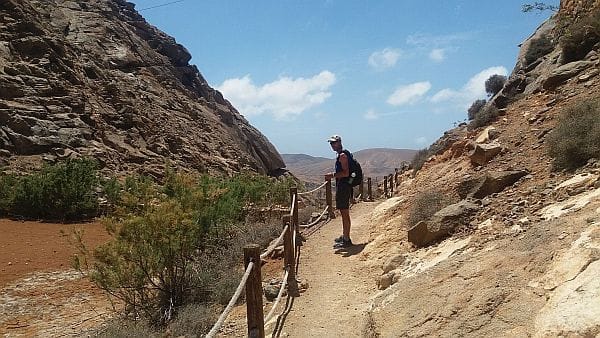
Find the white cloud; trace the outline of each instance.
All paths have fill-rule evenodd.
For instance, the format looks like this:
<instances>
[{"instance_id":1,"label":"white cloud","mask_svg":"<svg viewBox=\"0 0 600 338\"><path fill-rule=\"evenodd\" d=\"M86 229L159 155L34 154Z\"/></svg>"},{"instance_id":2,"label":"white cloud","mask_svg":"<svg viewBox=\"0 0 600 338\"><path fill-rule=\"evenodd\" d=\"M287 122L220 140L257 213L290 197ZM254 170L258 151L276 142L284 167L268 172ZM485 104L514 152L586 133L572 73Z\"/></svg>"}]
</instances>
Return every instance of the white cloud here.
<instances>
[{"instance_id":1,"label":"white cloud","mask_svg":"<svg viewBox=\"0 0 600 338\"><path fill-rule=\"evenodd\" d=\"M216 87L244 116L271 114L278 120L291 118L300 114L310 108L321 104L331 96L330 88L336 81L336 76L332 72L324 71L310 78L298 78L282 77L275 81L256 87L248 74L242 78L227 79L220 85Z\"/></svg>"},{"instance_id":2,"label":"white cloud","mask_svg":"<svg viewBox=\"0 0 600 338\"><path fill-rule=\"evenodd\" d=\"M388 48L382 49L384 50L374 52L369 56L368 63L371 67L377 70L381 71L395 66L397 62L401 55L401 51L398 49Z\"/></svg>"},{"instance_id":3,"label":"white cloud","mask_svg":"<svg viewBox=\"0 0 600 338\"><path fill-rule=\"evenodd\" d=\"M433 61L438 63L444 61L446 57L444 49L437 48L432 50L431 50L429 54L429 58Z\"/></svg>"},{"instance_id":4,"label":"white cloud","mask_svg":"<svg viewBox=\"0 0 600 338\"><path fill-rule=\"evenodd\" d=\"M482 98L486 96L485 87L485 81L491 76L497 74L506 76L508 72L506 68L501 66L497 66L488 68L471 77L465 85L461 89L457 90L448 88L438 91L431 99L432 102L437 103L448 102L457 104L462 108L467 108L474 100Z\"/></svg>"},{"instance_id":5,"label":"white cloud","mask_svg":"<svg viewBox=\"0 0 600 338\"><path fill-rule=\"evenodd\" d=\"M379 118L379 115L373 110L371 109L367 111L363 116L366 120L375 120Z\"/></svg>"},{"instance_id":6,"label":"white cloud","mask_svg":"<svg viewBox=\"0 0 600 338\"><path fill-rule=\"evenodd\" d=\"M399 87L388 97L387 102L388 104L396 106L415 103L427 93L431 87L431 83L427 81L425 82L419 82L404 86Z\"/></svg>"}]
</instances>

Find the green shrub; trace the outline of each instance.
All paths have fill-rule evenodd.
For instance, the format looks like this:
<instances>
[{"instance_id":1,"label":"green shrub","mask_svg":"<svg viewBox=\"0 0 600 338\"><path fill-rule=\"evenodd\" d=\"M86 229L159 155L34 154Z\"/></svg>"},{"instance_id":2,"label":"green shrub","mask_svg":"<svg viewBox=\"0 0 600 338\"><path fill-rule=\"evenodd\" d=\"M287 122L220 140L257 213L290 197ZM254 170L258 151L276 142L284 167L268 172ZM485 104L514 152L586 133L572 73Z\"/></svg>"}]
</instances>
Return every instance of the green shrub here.
<instances>
[{"instance_id":1,"label":"green shrub","mask_svg":"<svg viewBox=\"0 0 600 338\"><path fill-rule=\"evenodd\" d=\"M496 74L491 76L485 81L485 89L487 94L491 97L492 97L498 93L503 87L507 79L506 76Z\"/></svg>"},{"instance_id":2,"label":"green shrub","mask_svg":"<svg viewBox=\"0 0 600 338\"><path fill-rule=\"evenodd\" d=\"M95 216L98 210L98 202L94 190L98 183L96 161L89 159L75 159L49 166L44 166L40 172L20 177L16 181L10 204L10 212L28 218L56 219L66 221L89 218Z\"/></svg>"},{"instance_id":3,"label":"green shrub","mask_svg":"<svg viewBox=\"0 0 600 338\"><path fill-rule=\"evenodd\" d=\"M497 108L493 106L487 106L482 109L476 114L474 118L470 123L468 127L470 130L489 125L492 122L499 116L499 112Z\"/></svg>"},{"instance_id":4,"label":"green shrub","mask_svg":"<svg viewBox=\"0 0 600 338\"><path fill-rule=\"evenodd\" d=\"M566 63L583 59L593 48L596 44L600 42L600 8L597 8L584 17L579 17L575 19L567 18L562 18L562 35L559 41L561 48L564 62Z\"/></svg>"},{"instance_id":5,"label":"green shrub","mask_svg":"<svg viewBox=\"0 0 600 338\"><path fill-rule=\"evenodd\" d=\"M114 206L119 205L121 201L121 191L123 187L117 179L113 177L113 178L106 179L102 181L102 187L104 196L107 200L107 202Z\"/></svg>"},{"instance_id":6,"label":"green shrub","mask_svg":"<svg viewBox=\"0 0 600 338\"><path fill-rule=\"evenodd\" d=\"M159 325L169 321L177 307L183 305L190 293L189 264L204 234L194 223L189 213L184 210L176 202L166 202L146 208L142 215L130 217L118 223L114 219L108 220L107 228L115 239L101 246L94 251L95 263L91 278L98 286L124 302L134 318L142 316Z\"/></svg>"},{"instance_id":7,"label":"green shrub","mask_svg":"<svg viewBox=\"0 0 600 338\"><path fill-rule=\"evenodd\" d=\"M468 120L473 120L475 117L481 110L485 105L487 101L484 99L479 99L475 101L474 101L470 107L468 109Z\"/></svg>"},{"instance_id":8,"label":"green shrub","mask_svg":"<svg viewBox=\"0 0 600 338\"><path fill-rule=\"evenodd\" d=\"M410 228L421 221L427 221L438 211L451 204L453 199L436 190L429 190L431 191L420 192L415 198L407 216L407 223Z\"/></svg>"},{"instance_id":9,"label":"green shrub","mask_svg":"<svg viewBox=\"0 0 600 338\"><path fill-rule=\"evenodd\" d=\"M553 165L554 169L574 169L583 165L591 158L600 158L600 96L594 99L583 101L566 108L561 114L557 123L554 129L550 134L547 141L549 154L554 160Z\"/></svg>"},{"instance_id":10,"label":"green shrub","mask_svg":"<svg viewBox=\"0 0 600 338\"><path fill-rule=\"evenodd\" d=\"M277 180L257 175L240 175L229 178L203 176L199 177L168 171L162 188L144 177L128 177L124 182L119 201L119 210L114 217L106 218L107 231L113 236L112 240L94 251L94 266L90 277L101 288L125 303L127 312L132 318L144 318L155 326L167 325L185 305L194 303L211 304L227 304L236 287L242 274L242 247L248 243L257 243L266 246L271 238L279 234L281 225L279 219L270 226L243 224L249 206L276 203L287 203L292 179ZM86 248L78 245L80 256L85 256ZM90 261L84 257L80 257L74 263Z\"/></svg>"},{"instance_id":11,"label":"green shrub","mask_svg":"<svg viewBox=\"0 0 600 338\"><path fill-rule=\"evenodd\" d=\"M4 175L0 176L0 214L6 215L12 213L12 207L14 196L14 192L15 188L18 183L18 179L15 175L9 174L11 175Z\"/></svg>"},{"instance_id":12,"label":"green shrub","mask_svg":"<svg viewBox=\"0 0 600 338\"><path fill-rule=\"evenodd\" d=\"M547 35L543 35L538 38L532 40L528 48L524 57L526 65L530 65L531 64L540 58L548 54L554 49L554 45L551 39Z\"/></svg>"}]
</instances>

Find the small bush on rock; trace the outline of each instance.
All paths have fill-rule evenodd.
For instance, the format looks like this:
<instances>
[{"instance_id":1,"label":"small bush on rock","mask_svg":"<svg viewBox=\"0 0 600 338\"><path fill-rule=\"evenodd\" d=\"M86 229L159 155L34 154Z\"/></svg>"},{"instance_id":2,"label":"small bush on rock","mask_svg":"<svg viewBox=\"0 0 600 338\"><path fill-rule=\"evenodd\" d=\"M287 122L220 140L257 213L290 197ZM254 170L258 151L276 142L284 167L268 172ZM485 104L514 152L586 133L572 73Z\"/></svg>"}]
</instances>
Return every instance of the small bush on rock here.
<instances>
[{"instance_id":1,"label":"small bush on rock","mask_svg":"<svg viewBox=\"0 0 600 338\"><path fill-rule=\"evenodd\" d=\"M499 112L497 108L493 106L483 107L476 115L469 125L470 130L489 125L492 122L499 116Z\"/></svg>"},{"instance_id":2,"label":"small bush on rock","mask_svg":"<svg viewBox=\"0 0 600 338\"><path fill-rule=\"evenodd\" d=\"M556 126L549 136L548 141L548 147L549 155L554 158L553 168L557 170L566 169L574 169L584 165L590 158L600 158L600 96L594 99L581 102L566 108L561 114Z\"/></svg>"},{"instance_id":3,"label":"small bush on rock","mask_svg":"<svg viewBox=\"0 0 600 338\"><path fill-rule=\"evenodd\" d=\"M479 99L479 100L474 101L467 111L468 113L468 120L473 120L485 105L487 101L483 99Z\"/></svg>"},{"instance_id":4,"label":"small bush on rock","mask_svg":"<svg viewBox=\"0 0 600 338\"><path fill-rule=\"evenodd\" d=\"M491 97L492 97L498 93L503 87L507 79L506 76L496 74L491 76L485 81L485 89L487 94Z\"/></svg>"},{"instance_id":5,"label":"small bush on rock","mask_svg":"<svg viewBox=\"0 0 600 338\"><path fill-rule=\"evenodd\" d=\"M542 35L541 37L532 40L527 51L525 55L525 62L527 66L531 64L540 58L546 55L551 52L554 48L554 44L553 44L551 39L546 35Z\"/></svg>"},{"instance_id":6,"label":"small bush on rock","mask_svg":"<svg viewBox=\"0 0 600 338\"><path fill-rule=\"evenodd\" d=\"M594 10L586 16L577 18L574 22L573 19L563 19L563 33L559 41L561 48L564 62L566 63L583 59L600 41L600 8Z\"/></svg>"}]
</instances>

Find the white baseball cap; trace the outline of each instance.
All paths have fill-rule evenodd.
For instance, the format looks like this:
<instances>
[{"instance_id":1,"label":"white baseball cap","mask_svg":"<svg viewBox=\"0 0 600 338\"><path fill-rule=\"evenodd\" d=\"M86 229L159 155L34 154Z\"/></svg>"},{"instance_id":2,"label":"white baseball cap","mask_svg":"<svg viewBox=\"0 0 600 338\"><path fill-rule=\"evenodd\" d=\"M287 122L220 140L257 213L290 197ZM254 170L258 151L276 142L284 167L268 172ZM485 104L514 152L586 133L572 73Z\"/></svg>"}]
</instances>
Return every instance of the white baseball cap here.
<instances>
[{"instance_id":1,"label":"white baseball cap","mask_svg":"<svg viewBox=\"0 0 600 338\"><path fill-rule=\"evenodd\" d=\"M329 138L328 139L327 141L330 143L336 142L339 141L341 142L341 137L339 135L335 134L333 135Z\"/></svg>"}]
</instances>

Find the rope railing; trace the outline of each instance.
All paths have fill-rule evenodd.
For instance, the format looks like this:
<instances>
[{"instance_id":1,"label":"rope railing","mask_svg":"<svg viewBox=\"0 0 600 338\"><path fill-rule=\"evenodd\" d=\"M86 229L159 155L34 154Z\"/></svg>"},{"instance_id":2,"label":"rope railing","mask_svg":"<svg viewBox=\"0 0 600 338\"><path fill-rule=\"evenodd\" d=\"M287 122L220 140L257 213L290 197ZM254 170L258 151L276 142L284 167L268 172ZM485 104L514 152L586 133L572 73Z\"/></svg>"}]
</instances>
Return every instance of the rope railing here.
<instances>
[{"instance_id":1,"label":"rope railing","mask_svg":"<svg viewBox=\"0 0 600 338\"><path fill-rule=\"evenodd\" d=\"M329 210L329 206L326 206L322 213L319 215L317 219L312 222L308 224L300 224L299 227L302 228L308 228L313 226L319 222L322 218L328 211Z\"/></svg>"},{"instance_id":2,"label":"rope railing","mask_svg":"<svg viewBox=\"0 0 600 338\"><path fill-rule=\"evenodd\" d=\"M292 200L289 215L291 217L293 217L296 203L297 194L293 194L292 196Z\"/></svg>"},{"instance_id":3,"label":"rope railing","mask_svg":"<svg viewBox=\"0 0 600 338\"><path fill-rule=\"evenodd\" d=\"M239 298L243 289L254 266L254 262L250 262L246 268L245 272L234 294L225 309L222 313L217 321L209 332L206 336L207 338L211 338L215 336L215 335L221 327L233 308L233 307Z\"/></svg>"},{"instance_id":4,"label":"rope railing","mask_svg":"<svg viewBox=\"0 0 600 338\"><path fill-rule=\"evenodd\" d=\"M324 183L312 190L299 193L295 187L290 189L290 198L291 202L289 212L283 216L283 228L278 238L271 243L262 254L258 245L248 245L244 247L244 259L246 266L245 272L233 296L206 337L212 338L217 334L238 300L245 286L246 296L248 331L248 336L264 337L264 323L273 319L279 303L286 288L296 288L296 273L300 251L300 242L305 240L298 230L302 228L310 228L309 231L318 229L313 226L322 220L325 214L329 214L330 218L334 218L332 203L331 184L331 179L326 179ZM283 241L284 251L284 265L285 273L278 294L267 315L263 317L263 310L262 300L263 294L261 272L261 261L273 253ZM299 224L298 217L298 204L299 196L316 192L325 186L327 203L326 207L316 219L309 224Z\"/></svg>"},{"instance_id":5,"label":"rope railing","mask_svg":"<svg viewBox=\"0 0 600 338\"><path fill-rule=\"evenodd\" d=\"M275 249L283 240L285 234L289 229L289 225L286 225L278 238L269 246L265 252L260 255L260 258L263 259L269 256Z\"/></svg>"},{"instance_id":6,"label":"rope railing","mask_svg":"<svg viewBox=\"0 0 600 338\"><path fill-rule=\"evenodd\" d=\"M293 231L292 238L292 247L295 248L297 247L296 238L297 238L297 234L298 232L297 231ZM294 253L295 255L295 250Z\"/></svg>"},{"instance_id":7,"label":"rope railing","mask_svg":"<svg viewBox=\"0 0 600 338\"><path fill-rule=\"evenodd\" d=\"M272 318L279 302L287 285L288 275L289 277L289 272L286 268L286 271L283 277L281 286L278 293L277 297L273 303L271 309L265 318L264 322L269 322Z\"/></svg>"},{"instance_id":8,"label":"rope railing","mask_svg":"<svg viewBox=\"0 0 600 338\"><path fill-rule=\"evenodd\" d=\"M310 194L319 190L324 187L327 183L327 181L326 181L321 184L321 185L314 189L309 191L303 192L299 192L298 195L301 195L299 196Z\"/></svg>"}]
</instances>

